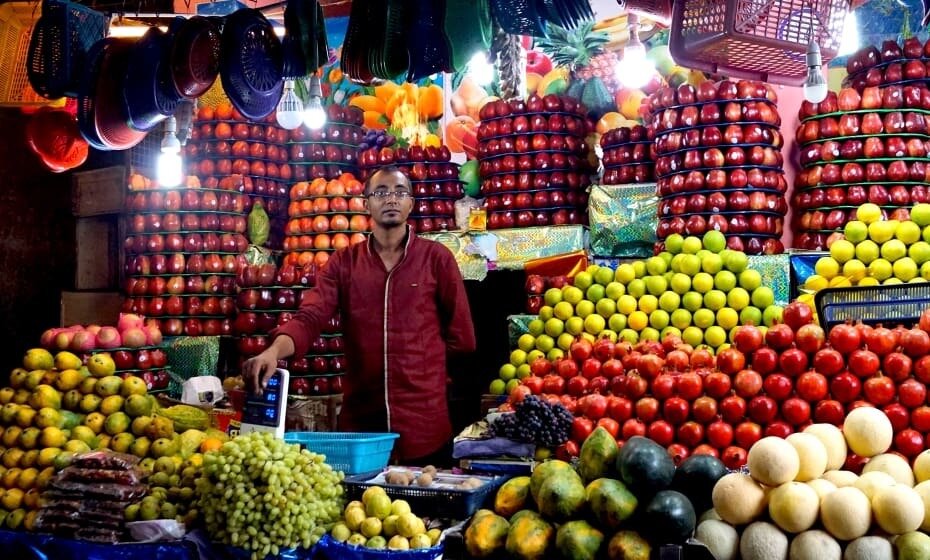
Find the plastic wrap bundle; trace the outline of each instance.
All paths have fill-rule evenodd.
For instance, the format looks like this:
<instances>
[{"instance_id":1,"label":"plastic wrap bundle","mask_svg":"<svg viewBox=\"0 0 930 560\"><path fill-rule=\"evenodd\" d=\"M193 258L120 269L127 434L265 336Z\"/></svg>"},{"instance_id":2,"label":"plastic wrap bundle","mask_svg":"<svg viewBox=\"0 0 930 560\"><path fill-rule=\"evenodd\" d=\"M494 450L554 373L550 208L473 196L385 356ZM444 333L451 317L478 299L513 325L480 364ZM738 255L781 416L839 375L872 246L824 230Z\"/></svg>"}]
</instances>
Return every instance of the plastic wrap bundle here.
<instances>
[{"instance_id":1,"label":"plastic wrap bundle","mask_svg":"<svg viewBox=\"0 0 930 560\"><path fill-rule=\"evenodd\" d=\"M145 495L148 488L142 481L142 473L137 466L139 459L135 456L104 451L96 451L76 456L71 465L60 471L51 482L42 496L42 505L35 522L38 530L61 536L94 542L115 543L125 540L126 532L124 510L130 503Z\"/></svg>"}]
</instances>

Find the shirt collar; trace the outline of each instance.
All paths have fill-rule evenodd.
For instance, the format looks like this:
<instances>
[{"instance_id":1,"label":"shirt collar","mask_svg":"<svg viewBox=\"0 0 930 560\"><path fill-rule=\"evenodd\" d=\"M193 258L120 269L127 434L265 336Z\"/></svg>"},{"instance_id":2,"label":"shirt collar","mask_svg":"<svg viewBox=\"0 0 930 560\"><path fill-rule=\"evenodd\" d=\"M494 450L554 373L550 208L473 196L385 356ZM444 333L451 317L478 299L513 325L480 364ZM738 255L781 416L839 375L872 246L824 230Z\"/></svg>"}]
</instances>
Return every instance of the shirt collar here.
<instances>
[{"instance_id":1,"label":"shirt collar","mask_svg":"<svg viewBox=\"0 0 930 560\"><path fill-rule=\"evenodd\" d=\"M403 242L404 250L405 255L413 241L416 236L415 232L411 228L408 223L406 226L406 230L405 237ZM369 255L373 255L375 253L372 249L374 237L370 234L366 244L367 250Z\"/></svg>"}]
</instances>

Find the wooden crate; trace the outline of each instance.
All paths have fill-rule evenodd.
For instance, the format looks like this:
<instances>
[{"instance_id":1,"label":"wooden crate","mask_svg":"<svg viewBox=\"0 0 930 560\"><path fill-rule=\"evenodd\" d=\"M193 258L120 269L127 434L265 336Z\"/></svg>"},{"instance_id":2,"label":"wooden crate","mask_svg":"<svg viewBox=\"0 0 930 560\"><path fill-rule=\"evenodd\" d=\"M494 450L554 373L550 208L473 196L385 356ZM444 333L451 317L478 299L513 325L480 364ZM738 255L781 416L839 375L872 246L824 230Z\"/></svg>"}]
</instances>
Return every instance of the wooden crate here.
<instances>
[{"instance_id":1,"label":"wooden crate","mask_svg":"<svg viewBox=\"0 0 930 560\"><path fill-rule=\"evenodd\" d=\"M66 326L77 324L88 325L86 324L115 325L118 319L122 300L121 295L117 292L62 292L61 301L61 325Z\"/></svg>"},{"instance_id":2,"label":"wooden crate","mask_svg":"<svg viewBox=\"0 0 930 560\"><path fill-rule=\"evenodd\" d=\"M94 170L74 173L72 184L72 213L78 217L85 217L109 214L118 214L122 212L127 188L126 166L115 166Z\"/></svg>"},{"instance_id":3,"label":"wooden crate","mask_svg":"<svg viewBox=\"0 0 930 560\"><path fill-rule=\"evenodd\" d=\"M118 290L120 286L120 267L121 243L119 214L76 218L76 250L75 289L80 290Z\"/></svg>"}]
</instances>

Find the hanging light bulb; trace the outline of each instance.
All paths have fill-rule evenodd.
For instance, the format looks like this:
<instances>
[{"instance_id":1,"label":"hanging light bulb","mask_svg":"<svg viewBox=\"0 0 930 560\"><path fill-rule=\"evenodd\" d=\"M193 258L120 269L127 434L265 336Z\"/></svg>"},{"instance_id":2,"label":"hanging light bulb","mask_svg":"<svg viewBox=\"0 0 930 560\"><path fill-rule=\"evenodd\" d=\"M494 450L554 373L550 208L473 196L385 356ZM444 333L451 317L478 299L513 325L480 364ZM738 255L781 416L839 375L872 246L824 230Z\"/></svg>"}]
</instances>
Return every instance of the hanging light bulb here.
<instances>
[{"instance_id":1,"label":"hanging light bulb","mask_svg":"<svg viewBox=\"0 0 930 560\"><path fill-rule=\"evenodd\" d=\"M652 78L655 73L655 64L646 57L646 49L638 37L640 25L636 14L630 13L628 17L629 33L630 39L624 48L623 55L616 67L616 74L618 79L625 87L633 89L645 86Z\"/></svg>"},{"instance_id":2,"label":"hanging light bulb","mask_svg":"<svg viewBox=\"0 0 930 560\"><path fill-rule=\"evenodd\" d=\"M828 92L828 86L824 78L822 70L822 60L819 46L815 40L811 39L806 55L806 59L808 70L808 74L803 86L803 94L805 99L812 103L818 103L824 100Z\"/></svg>"},{"instance_id":3,"label":"hanging light bulb","mask_svg":"<svg viewBox=\"0 0 930 560\"><path fill-rule=\"evenodd\" d=\"M276 119L278 124L283 128L289 130L295 129L301 125L303 121L303 105L301 101L294 91L294 80L286 80L284 83L282 96L276 109Z\"/></svg>"},{"instance_id":4,"label":"hanging light bulb","mask_svg":"<svg viewBox=\"0 0 930 560\"><path fill-rule=\"evenodd\" d=\"M175 116L170 116L165 123L165 131L161 146L161 152L158 157L157 162L157 179L160 186L167 187L179 186L182 181L183 177L183 162L180 154L181 146L180 142L176 135L177 129L177 122Z\"/></svg>"},{"instance_id":5,"label":"hanging light bulb","mask_svg":"<svg viewBox=\"0 0 930 560\"><path fill-rule=\"evenodd\" d=\"M469 61L467 65L467 73L478 85L483 86L489 85L492 81L494 77L494 66L488 62L486 54L482 52L476 52Z\"/></svg>"},{"instance_id":6,"label":"hanging light bulb","mask_svg":"<svg viewBox=\"0 0 930 560\"><path fill-rule=\"evenodd\" d=\"M311 129L320 129L325 125L327 120L326 113L322 105L322 92L320 78L315 74L310 77L309 94L309 100L304 109L303 118L304 123Z\"/></svg>"}]
</instances>

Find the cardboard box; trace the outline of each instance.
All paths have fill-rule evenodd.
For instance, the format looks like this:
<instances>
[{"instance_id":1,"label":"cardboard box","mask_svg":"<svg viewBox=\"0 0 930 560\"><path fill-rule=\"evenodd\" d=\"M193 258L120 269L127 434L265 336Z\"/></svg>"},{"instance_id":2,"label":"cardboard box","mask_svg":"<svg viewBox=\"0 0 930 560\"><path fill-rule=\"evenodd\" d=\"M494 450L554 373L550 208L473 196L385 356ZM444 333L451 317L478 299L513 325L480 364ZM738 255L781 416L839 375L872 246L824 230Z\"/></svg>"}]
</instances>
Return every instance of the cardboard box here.
<instances>
[{"instance_id":1,"label":"cardboard box","mask_svg":"<svg viewBox=\"0 0 930 560\"><path fill-rule=\"evenodd\" d=\"M120 293L116 292L62 292L61 301L61 325L65 326L77 324L88 325L86 324L115 325L118 320L122 299Z\"/></svg>"},{"instance_id":2,"label":"cardboard box","mask_svg":"<svg viewBox=\"0 0 930 560\"><path fill-rule=\"evenodd\" d=\"M77 217L84 217L111 214L119 214L123 210L127 187L126 166L115 166L94 170L74 173L72 183L72 212Z\"/></svg>"},{"instance_id":3,"label":"cardboard box","mask_svg":"<svg viewBox=\"0 0 930 560\"><path fill-rule=\"evenodd\" d=\"M76 222L76 255L75 286L76 290L118 290L120 281L120 222L119 215L103 215L99 216L78 218Z\"/></svg>"}]
</instances>

